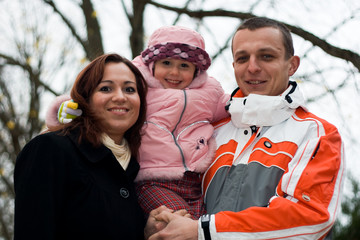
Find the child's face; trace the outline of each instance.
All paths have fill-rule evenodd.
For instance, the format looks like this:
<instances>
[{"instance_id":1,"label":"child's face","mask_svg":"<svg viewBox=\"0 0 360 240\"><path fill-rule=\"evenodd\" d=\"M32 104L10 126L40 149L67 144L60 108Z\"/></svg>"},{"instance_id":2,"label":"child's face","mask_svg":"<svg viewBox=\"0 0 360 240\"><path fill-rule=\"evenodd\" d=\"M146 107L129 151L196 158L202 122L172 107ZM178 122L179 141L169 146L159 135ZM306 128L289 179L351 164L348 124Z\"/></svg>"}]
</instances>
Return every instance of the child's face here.
<instances>
[{"instance_id":1,"label":"child's face","mask_svg":"<svg viewBox=\"0 0 360 240\"><path fill-rule=\"evenodd\" d=\"M154 77L159 80L163 87L166 88L179 89L183 89L190 85L193 79L196 68L194 64L188 61L183 60L179 59L165 58L167 59L162 59L155 62L154 67Z\"/></svg>"}]
</instances>

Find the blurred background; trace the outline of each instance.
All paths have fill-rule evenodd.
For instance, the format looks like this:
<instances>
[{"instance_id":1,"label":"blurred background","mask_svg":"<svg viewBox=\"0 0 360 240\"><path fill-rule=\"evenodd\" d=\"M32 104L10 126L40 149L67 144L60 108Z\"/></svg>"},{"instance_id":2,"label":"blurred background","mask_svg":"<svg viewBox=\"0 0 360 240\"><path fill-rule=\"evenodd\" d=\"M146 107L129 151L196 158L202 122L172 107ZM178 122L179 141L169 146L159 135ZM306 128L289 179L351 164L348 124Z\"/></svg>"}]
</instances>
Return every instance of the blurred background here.
<instances>
[{"instance_id":1,"label":"blurred background","mask_svg":"<svg viewBox=\"0 0 360 240\"><path fill-rule=\"evenodd\" d=\"M262 16L272 18L282 22L290 29L293 35L296 55L300 56L301 60L300 68L292 79L299 83L307 100L308 110L336 125L344 139L347 162L347 173L342 208L334 230L334 239L360 239L360 194L359 190L360 172L360 142L360 88L360 0L299 0L295 1L277 0L179 0L175 1L157 0L54 0L0 0L0 239L13 240L14 193L13 184L13 173L16 156L25 144L43 129L46 111L51 101L57 96L69 92L78 72L97 56L103 53L116 52L130 59L138 55L144 48L151 33L158 28L165 25L181 25L195 29L203 35L206 43L206 49L212 57L212 64L208 72L222 84L226 92L231 93L236 86L232 67L231 38L238 25L245 19L255 16Z\"/></svg>"}]
</instances>

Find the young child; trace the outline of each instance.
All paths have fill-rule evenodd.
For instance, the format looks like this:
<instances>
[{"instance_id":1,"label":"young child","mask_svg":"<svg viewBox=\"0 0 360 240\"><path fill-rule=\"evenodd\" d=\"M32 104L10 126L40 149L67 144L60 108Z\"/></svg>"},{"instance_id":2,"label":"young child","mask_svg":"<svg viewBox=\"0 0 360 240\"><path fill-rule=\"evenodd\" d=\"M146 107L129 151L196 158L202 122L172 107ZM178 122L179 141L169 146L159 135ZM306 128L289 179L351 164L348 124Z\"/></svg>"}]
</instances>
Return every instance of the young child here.
<instances>
[{"instance_id":1,"label":"young child","mask_svg":"<svg viewBox=\"0 0 360 240\"><path fill-rule=\"evenodd\" d=\"M228 116L225 107L229 95L225 94L219 82L213 78L208 76L206 72L211 63L209 56L205 49L204 40L200 34L188 28L177 26L160 27L150 37L147 48L132 61L138 67L148 84L147 105L147 113L138 160L140 164L140 170L136 178L138 199L146 214L163 204L172 210L186 209L195 220L205 213L205 209L201 189L201 176L212 162L216 148L214 139L212 138L213 130L211 123ZM64 108L61 112L66 115ZM52 112L50 116L56 116ZM48 125L52 121L48 120Z\"/></svg>"}]
</instances>

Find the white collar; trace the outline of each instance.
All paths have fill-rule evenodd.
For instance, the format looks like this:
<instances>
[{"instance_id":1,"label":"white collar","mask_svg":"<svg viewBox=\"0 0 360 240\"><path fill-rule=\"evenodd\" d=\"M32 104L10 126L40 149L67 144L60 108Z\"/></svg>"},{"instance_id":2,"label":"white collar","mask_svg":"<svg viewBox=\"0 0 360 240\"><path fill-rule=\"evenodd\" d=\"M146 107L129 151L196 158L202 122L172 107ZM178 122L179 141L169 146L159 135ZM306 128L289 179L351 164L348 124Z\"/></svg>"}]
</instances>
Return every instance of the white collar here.
<instances>
[{"instance_id":1,"label":"white collar","mask_svg":"<svg viewBox=\"0 0 360 240\"><path fill-rule=\"evenodd\" d=\"M250 94L246 97L238 98L233 97L230 103L229 112L231 116L232 123L239 128L248 127L254 125L258 127L265 126L273 126L288 119L294 112L300 106L306 109L304 105L304 99L300 91L295 82L290 82L289 86L284 93L278 96L270 96L254 94Z\"/></svg>"}]
</instances>

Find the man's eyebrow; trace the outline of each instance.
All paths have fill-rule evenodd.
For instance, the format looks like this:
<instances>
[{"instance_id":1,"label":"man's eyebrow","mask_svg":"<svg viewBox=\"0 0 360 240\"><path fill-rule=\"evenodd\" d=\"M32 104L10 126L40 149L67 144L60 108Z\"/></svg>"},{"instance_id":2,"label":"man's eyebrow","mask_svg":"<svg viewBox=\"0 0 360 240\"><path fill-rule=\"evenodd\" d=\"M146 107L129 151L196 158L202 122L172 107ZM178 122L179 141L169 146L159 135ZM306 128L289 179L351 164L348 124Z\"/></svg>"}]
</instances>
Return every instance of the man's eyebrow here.
<instances>
[{"instance_id":1,"label":"man's eyebrow","mask_svg":"<svg viewBox=\"0 0 360 240\"><path fill-rule=\"evenodd\" d=\"M246 54L248 52L244 50L239 50L235 52L234 55L234 56L242 54Z\"/></svg>"},{"instance_id":2,"label":"man's eyebrow","mask_svg":"<svg viewBox=\"0 0 360 240\"><path fill-rule=\"evenodd\" d=\"M261 48L256 51L257 52L261 53L266 52L280 52L281 50L282 49L271 47L263 47L265 48ZM246 54L248 54L248 51L244 50L239 50L235 52L234 56Z\"/></svg>"},{"instance_id":3,"label":"man's eyebrow","mask_svg":"<svg viewBox=\"0 0 360 240\"><path fill-rule=\"evenodd\" d=\"M259 52L268 52L266 51L278 52L282 50L279 48L269 47L266 47L259 49Z\"/></svg>"}]
</instances>

